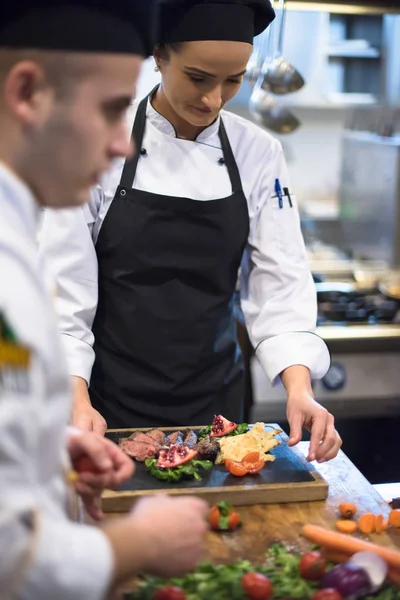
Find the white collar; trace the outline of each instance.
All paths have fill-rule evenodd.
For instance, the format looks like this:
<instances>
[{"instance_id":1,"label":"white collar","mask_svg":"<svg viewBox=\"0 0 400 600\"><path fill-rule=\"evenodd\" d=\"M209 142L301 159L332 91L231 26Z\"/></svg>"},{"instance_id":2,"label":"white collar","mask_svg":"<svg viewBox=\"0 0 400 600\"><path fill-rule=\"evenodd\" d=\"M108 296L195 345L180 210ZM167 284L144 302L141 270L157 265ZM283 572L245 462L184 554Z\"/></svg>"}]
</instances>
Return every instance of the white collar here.
<instances>
[{"instance_id":1,"label":"white collar","mask_svg":"<svg viewBox=\"0 0 400 600\"><path fill-rule=\"evenodd\" d=\"M31 236L35 237L40 213L40 208L33 194L27 185L10 169L3 163L0 162L0 191L1 201L6 202L17 215L23 227Z\"/></svg>"},{"instance_id":2,"label":"white collar","mask_svg":"<svg viewBox=\"0 0 400 600\"><path fill-rule=\"evenodd\" d=\"M157 129L163 133L173 137L177 137L175 128L167 119L154 109L149 98L147 102L146 116L149 120ZM198 135L195 141L198 142L203 142L218 133L220 122L220 115L210 126L209 126Z\"/></svg>"}]
</instances>

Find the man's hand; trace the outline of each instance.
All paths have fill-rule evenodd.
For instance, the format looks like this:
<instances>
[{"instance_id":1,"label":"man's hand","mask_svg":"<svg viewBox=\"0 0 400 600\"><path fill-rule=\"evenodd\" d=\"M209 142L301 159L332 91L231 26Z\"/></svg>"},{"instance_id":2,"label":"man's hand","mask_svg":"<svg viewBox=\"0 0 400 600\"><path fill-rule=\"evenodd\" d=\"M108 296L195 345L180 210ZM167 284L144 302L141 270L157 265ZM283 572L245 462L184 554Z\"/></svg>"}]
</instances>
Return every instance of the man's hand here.
<instances>
[{"instance_id":1,"label":"man's hand","mask_svg":"<svg viewBox=\"0 0 400 600\"><path fill-rule=\"evenodd\" d=\"M208 529L207 520L209 508L207 503L195 497L181 497L173 498L166 496L158 495L138 500L130 514L120 519L106 519L102 527L114 551L114 570L113 585L114 589L134 576L146 574L169 578L181 576L194 570L203 557L206 535Z\"/></svg>"},{"instance_id":2,"label":"man's hand","mask_svg":"<svg viewBox=\"0 0 400 600\"><path fill-rule=\"evenodd\" d=\"M73 467L78 472L79 477L74 486L77 493L81 496L87 511L94 519L102 519L104 515L101 510L100 505L101 492L105 489L113 489L131 477L134 471L134 462L121 449L108 439L91 432L83 432L75 430L70 432L67 445Z\"/></svg>"},{"instance_id":3,"label":"man's hand","mask_svg":"<svg viewBox=\"0 0 400 600\"><path fill-rule=\"evenodd\" d=\"M311 432L309 451L307 459L309 462L316 460L320 463L333 459L338 453L342 444L342 440L335 428L333 416L327 410L314 400L312 392L309 371L304 366L293 366L284 371L281 375L282 380L288 393L287 406L287 417L290 427L290 436L289 445L294 446L302 440L302 429L304 428Z\"/></svg>"},{"instance_id":4,"label":"man's hand","mask_svg":"<svg viewBox=\"0 0 400 600\"><path fill-rule=\"evenodd\" d=\"M86 381L79 377L73 377L74 394L73 399L72 417L71 421L73 426L85 431L92 431L103 436L107 428L107 423L100 413L92 407L89 396Z\"/></svg>"}]
</instances>

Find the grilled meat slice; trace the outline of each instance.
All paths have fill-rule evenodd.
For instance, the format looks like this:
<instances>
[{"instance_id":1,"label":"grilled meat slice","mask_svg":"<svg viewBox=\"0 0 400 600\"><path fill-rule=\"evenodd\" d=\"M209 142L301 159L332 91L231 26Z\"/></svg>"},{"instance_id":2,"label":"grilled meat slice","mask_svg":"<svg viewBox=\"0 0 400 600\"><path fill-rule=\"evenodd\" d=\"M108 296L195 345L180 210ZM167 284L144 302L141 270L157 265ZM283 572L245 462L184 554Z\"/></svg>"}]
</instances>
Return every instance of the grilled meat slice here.
<instances>
[{"instance_id":1,"label":"grilled meat slice","mask_svg":"<svg viewBox=\"0 0 400 600\"><path fill-rule=\"evenodd\" d=\"M190 448L193 448L197 443L197 436L194 431L190 430L192 429L187 429L185 432L184 444Z\"/></svg>"},{"instance_id":2,"label":"grilled meat slice","mask_svg":"<svg viewBox=\"0 0 400 600\"><path fill-rule=\"evenodd\" d=\"M151 437L159 443L164 445L166 436L165 434L162 430L157 428L154 428L146 432L146 436L147 435Z\"/></svg>"},{"instance_id":3,"label":"grilled meat slice","mask_svg":"<svg viewBox=\"0 0 400 600\"><path fill-rule=\"evenodd\" d=\"M124 452L139 462L143 462L148 458L156 457L162 445L156 440L148 434L141 432L135 432L127 438L121 438L119 441L119 445Z\"/></svg>"},{"instance_id":4,"label":"grilled meat slice","mask_svg":"<svg viewBox=\"0 0 400 600\"><path fill-rule=\"evenodd\" d=\"M180 431L176 431L169 435L168 434L167 442L173 444L182 444L184 440L184 434Z\"/></svg>"},{"instance_id":5,"label":"grilled meat slice","mask_svg":"<svg viewBox=\"0 0 400 600\"><path fill-rule=\"evenodd\" d=\"M199 442L194 446L194 450L197 450L198 454L198 459L203 460L209 460L215 462L218 453L220 448L218 442L214 439L207 435Z\"/></svg>"}]
</instances>

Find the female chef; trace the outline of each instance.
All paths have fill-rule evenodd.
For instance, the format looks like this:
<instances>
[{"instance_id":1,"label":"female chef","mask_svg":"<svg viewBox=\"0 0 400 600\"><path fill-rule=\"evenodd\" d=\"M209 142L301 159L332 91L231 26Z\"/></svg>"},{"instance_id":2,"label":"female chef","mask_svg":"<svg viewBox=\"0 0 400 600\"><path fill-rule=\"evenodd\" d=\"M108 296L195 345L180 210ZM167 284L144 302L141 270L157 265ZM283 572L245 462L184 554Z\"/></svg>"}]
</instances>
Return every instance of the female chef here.
<instances>
[{"instance_id":1,"label":"female chef","mask_svg":"<svg viewBox=\"0 0 400 600\"><path fill-rule=\"evenodd\" d=\"M316 294L308 266L295 198L291 192L281 144L262 129L222 108L239 90L251 52L254 36L263 32L275 17L268 0L161 0L161 29L154 55L162 80L160 87L132 107L132 137L140 151L133 160L119 161L93 192L90 207L58 214L47 212L42 233L42 247L57 279L62 332L76 386L75 425L104 431L106 421L110 428L208 424L216 413L241 422L243 402L243 364L236 337L233 298L238 272L241 267L241 303L253 347L271 381L281 380L287 391L287 414L291 429L291 445L300 441L303 427L312 430L309 459L328 460L336 455L341 444L332 416L312 398L311 378L322 378L329 366L329 353L323 341L316 334Z\"/></svg>"}]
</instances>

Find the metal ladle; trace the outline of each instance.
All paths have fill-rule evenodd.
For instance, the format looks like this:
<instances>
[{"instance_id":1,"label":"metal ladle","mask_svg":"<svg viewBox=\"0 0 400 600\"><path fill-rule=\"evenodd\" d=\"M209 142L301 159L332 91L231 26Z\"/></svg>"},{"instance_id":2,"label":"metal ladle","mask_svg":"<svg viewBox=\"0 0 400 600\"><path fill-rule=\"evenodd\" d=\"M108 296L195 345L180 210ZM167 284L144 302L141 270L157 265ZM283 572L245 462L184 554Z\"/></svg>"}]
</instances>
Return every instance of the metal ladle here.
<instances>
[{"instance_id":1,"label":"metal ladle","mask_svg":"<svg viewBox=\"0 0 400 600\"><path fill-rule=\"evenodd\" d=\"M249 103L249 108L250 112L256 121L260 124L276 133L283 134L293 133L300 125L300 122L294 114L284 106L278 104L272 95L261 88L261 77L256 84L251 95Z\"/></svg>"},{"instance_id":2,"label":"metal ladle","mask_svg":"<svg viewBox=\"0 0 400 600\"><path fill-rule=\"evenodd\" d=\"M280 95L298 91L306 84L303 78L293 65L283 58L283 47L285 20L286 11L285 4L285 0L279 0L278 4L279 18L280 18L278 44L276 52L273 57L265 62L262 71L262 86L264 90ZM274 22L274 28L277 26Z\"/></svg>"}]
</instances>

